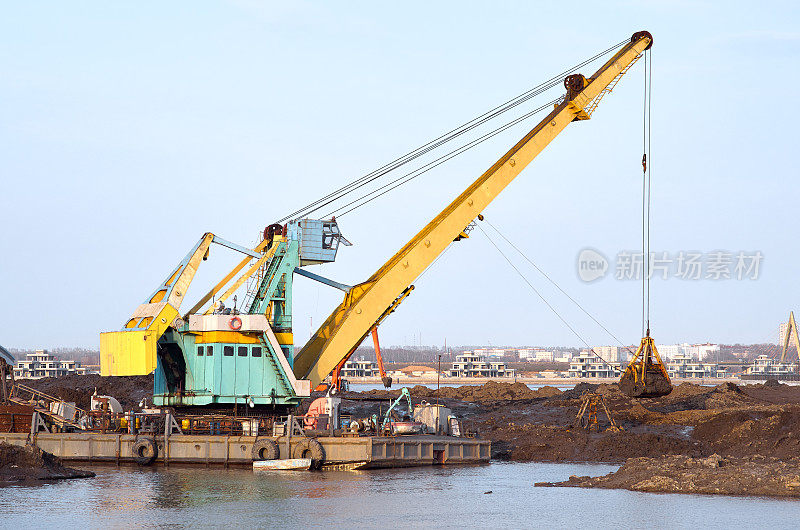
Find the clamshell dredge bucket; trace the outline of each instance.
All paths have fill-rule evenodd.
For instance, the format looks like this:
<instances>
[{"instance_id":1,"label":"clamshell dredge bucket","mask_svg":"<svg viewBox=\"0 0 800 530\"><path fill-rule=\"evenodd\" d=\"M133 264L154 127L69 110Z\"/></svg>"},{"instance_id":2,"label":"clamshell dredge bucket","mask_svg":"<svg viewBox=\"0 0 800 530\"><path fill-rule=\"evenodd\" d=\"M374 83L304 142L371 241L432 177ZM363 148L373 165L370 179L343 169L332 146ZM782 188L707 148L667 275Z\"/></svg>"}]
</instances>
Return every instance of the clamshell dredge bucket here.
<instances>
[{"instance_id":1,"label":"clamshell dredge bucket","mask_svg":"<svg viewBox=\"0 0 800 530\"><path fill-rule=\"evenodd\" d=\"M648 330L647 336L643 338L640 345L633 358L627 367L620 380L619 387L622 392L630 397L639 398L661 397L671 393L673 387Z\"/></svg>"}]
</instances>

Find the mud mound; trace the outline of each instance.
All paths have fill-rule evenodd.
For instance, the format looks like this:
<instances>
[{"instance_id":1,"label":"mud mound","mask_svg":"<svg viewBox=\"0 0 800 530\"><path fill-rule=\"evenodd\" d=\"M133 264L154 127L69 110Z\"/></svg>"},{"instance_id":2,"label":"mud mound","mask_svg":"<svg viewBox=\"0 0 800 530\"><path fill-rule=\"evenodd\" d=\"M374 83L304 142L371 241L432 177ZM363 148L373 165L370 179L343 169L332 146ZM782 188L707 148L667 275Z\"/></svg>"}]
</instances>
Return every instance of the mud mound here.
<instances>
[{"instance_id":1,"label":"mud mound","mask_svg":"<svg viewBox=\"0 0 800 530\"><path fill-rule=\"evenodd\" d=\"M136 406L144 397L150 402L152 398L153 386L153 379L152 375L142 376L108 377L97 375L69 375L55 378L46 378L35 380L20 380L22 384L63 400L75 403L79 408L88 409L90 404L90 399L96 389L98 394L114 396L126 410Z\"/></svg>"},{"instance_id":2,"label":"mud mound","mask_svg":"<svg viewBox=\"0 0 800 530\"><path fill-rule=\"evenodd\" d=\"M694 438L706 444L716 452L727 455L739 456L757 454L773 457L786 458L800 454L800 408L796 404L787 406L722 412L696 426L693 433Z\"/></svg>"},{"instance_id":3,"label":"mud mound","mask_svg":"<svg viewBox=\"0 0 800 530\"><path fill-rule=\"evenodd\" d=\"M466 385L458 387L441 387L439 390L420 385L409 388L412 398L420 398L433 399L437 397L444 399L455 399L472 402L479 402L500 400L509 401L543 398L558 396L563 393L555 387L547 386L532 391L526 384L520 382L514 383L506 383L490 381L482 385ZM373 390L360 394L378 397L395 397L399 395L399 390L388 391L382 390Z\"/></svg>"},{"instance_id":4,"label":"mud mound","mask_svg":"<svg viewBox=\"0 0 800 530\"><path fill-rule=\"evenodd\" d=\"M743 393L753 398L764 402L777 404L800 403L800 385L790 385L784 384L774 379L761 384L746 385L739 388L743 391Z\"/></svg>"},{"instance_id":5,"label":"mud mound","mask_svg":"<svg viewBox=\"0 0 800 530\"><path fill-rule=\"evenodd\" d=\"M706 398L703 409L720 409L756 405L760 402L747 395L736 385L732 383L724 383L713 388Z\"/></svg>"},{"instance_id":6,"label":"mud mound","mask_svg":"<svg viewBox=\"0 0 800 530\"><path fill-rule=\"evenodd\" d=\"M765 388L781 388L789 385L782 384L778 379L767 379L763 384L764 389Z\"/></svg>"},{"instance_id":7,"label":"mud mound","mask_svg":"<svg viewBox=\"0 0 800 530\"><path fill-rule=\"evenodd\" d=\"M574 388L564 391L562 395L563 395L564 399L578 399L585 393L589 392L589 393L597 391L598 387L603 385L591 384L582 382L577 384L576 384Z\"/></svg>"},{"instance_id":8,"label":"mud mound","mask_svg":"<svg viewBox=\"0 0 800 530\"><path fill-rule=\"evenodd\" d=\"M631 458L616 472L600 477L571 477L568 481L557 483L537 483L536 486L556 486L621 489L650 492L796 497L800 497L800 458L781 460L758 456L750 458L724 458L715 454L704 458L694 458L683 456L674 456L655 458Z\"/></svg>"},{"instance_id":9,"label":"mud mound","mask_svg":"<svg viewBox=\"0 0 800 530\"><path fill-rule=\"evenodd\" d=\"M722 393L726 393L731 392L729 393L741 394L742 392L738 385L730 382L726 382L721 384L714 387L714 392Z\"/></svg>"},{"instance_id":10,"label":"mud mound","mask_svg":"<svg viewBox=\"0 0 800 530\"><path fill-rule=\"evenodd\" d=\"M72 469L63 466L58 458L51 454L43 451L37 447L28 445L22 447L0 442L0 486L23 483L30 484L40 483L44 481L73 478L86 478L96 476L91 472Z\"/></svg>"},{"instance_id":11,"label":"mud mound","mask_svg":"<svg viewBox=\"0 0 800 530\"><path fill-rule=\"evenodd\" d=\"M651 433L617 432L589 433L583 430L547 425L526 424L519 425L513 424L506 426L496 424L494 429L481 430L481 435L491 439L494 447L496 441L500 442L505 449L504 457L516 461L553 461L622 462L629 457L640 456L658 456L666 454L689 454L699 456L703 454L698 443L669 434Z\"/></svg>"},{"instance_id":12,"label":"mud mound","mask_svg":"<svg viewBox=\"0 0 800 530\"><path fill-rule=\"evenodd\" d=\"M734 407L751 406L758 405L760 401L746 394L740 387L732 383L724 383L714 387L706 387L690 383L684 383L673 388L672 393L668 396L650 401L649 409L662 413L670 413L684 411L722 409Z\"/></svg>"},{"instance_id":13,"label":"mud mound","mask_svg":"<svg viewBox=\"0 0 800 530\"><path fill-rule=\"evenodd\" d=\"M691 383L685 382L673 387L672 394L662 399L666 402L671 401L675 401L691 397L699 396L708 394L711 390L709 387L705 387Z\"/></svg>"}]
</instances>

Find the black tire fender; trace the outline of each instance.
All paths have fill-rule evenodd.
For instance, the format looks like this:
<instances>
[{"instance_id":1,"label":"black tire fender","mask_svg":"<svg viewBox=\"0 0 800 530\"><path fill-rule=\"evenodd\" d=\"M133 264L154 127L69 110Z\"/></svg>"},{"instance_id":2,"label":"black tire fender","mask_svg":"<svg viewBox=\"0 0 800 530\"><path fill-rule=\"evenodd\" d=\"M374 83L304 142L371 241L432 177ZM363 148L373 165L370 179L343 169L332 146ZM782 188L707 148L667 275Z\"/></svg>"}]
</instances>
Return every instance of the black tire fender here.
<instances>
[{"instance_id":1,"label":"black tire fender","mask_svg":"<svg viewBox=\"0 0 800 530\"><path fill-rule=\"evenodd\" d=\"M252 461L273 460L280 458L279 446L275 441L268 439L259 439L254 442L251 453Z\"/></svg>"},{"instance_id":2,"label":"black tire fender","mask_svg":"<svg viewBox=\"0 0 800 530\"><path fill-rule=\"evenodd\" d=\"M137 464L141 466L149 466L155 461L158 455L158 447L154 440L150 438L141 438L136 441L132 447L133 456Z\"/></svg>"},{"instance_id":3,"label":"black tire fender","mask_svg":"<svg viewBox=\"0 0 800 530\"><path fill-rule=\"evenodd\" d=\"M319 469L324 464L326 457L325 449L320 442L313 438L305 438L294 447L292 455L293 458L312 458L312 469Z\"/></svg>"}]
</instances>

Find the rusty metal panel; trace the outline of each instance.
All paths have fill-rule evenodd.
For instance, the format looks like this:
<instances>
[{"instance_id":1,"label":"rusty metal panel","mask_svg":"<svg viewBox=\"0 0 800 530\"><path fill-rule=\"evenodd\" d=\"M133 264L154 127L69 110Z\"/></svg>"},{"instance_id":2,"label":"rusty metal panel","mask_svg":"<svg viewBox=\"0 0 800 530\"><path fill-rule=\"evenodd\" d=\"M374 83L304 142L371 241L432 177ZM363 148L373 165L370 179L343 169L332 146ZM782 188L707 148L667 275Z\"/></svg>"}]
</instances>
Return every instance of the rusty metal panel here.
<instances>
[{"instance_id":1,"label":"rusty metal panel","mask_svg":"<svg viewBox=\"0 0 800 530\"><path fill-rule=\"evenodd\" d=\"M34 411L33 407L14 404L0 405L0 432L13 433L30 433L32 416Z\"/></svg>"}]
</instances>

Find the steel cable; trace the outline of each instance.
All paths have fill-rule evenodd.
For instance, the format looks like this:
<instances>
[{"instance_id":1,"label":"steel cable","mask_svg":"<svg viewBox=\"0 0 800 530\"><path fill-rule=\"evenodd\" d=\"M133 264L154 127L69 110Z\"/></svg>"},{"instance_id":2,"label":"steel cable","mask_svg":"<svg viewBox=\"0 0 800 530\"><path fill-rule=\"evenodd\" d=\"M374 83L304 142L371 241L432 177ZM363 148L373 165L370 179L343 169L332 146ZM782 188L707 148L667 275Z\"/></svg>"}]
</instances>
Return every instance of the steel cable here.
<instances>
[{"instance_id":1,"label":"steel cable","mask_svg":"<svg viewBox=\"0 0 800 530\"><path fill-rule=\"evenodd\" d=\"M560 73L531 89L493 108L479 116L474 118L383 166L305 206L281 218L278 222L282 223L290 219L296 218L301 215L308 215L334 202L377 179L452 140L464 134L552 88L560 82L563 77L613 51L629 41L625 40Z\"/></svg>"}]
</instances>

